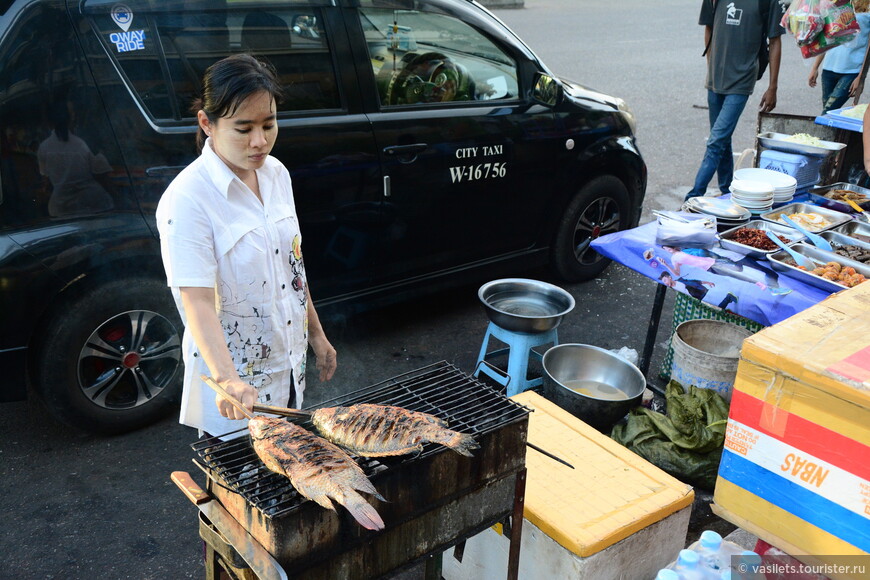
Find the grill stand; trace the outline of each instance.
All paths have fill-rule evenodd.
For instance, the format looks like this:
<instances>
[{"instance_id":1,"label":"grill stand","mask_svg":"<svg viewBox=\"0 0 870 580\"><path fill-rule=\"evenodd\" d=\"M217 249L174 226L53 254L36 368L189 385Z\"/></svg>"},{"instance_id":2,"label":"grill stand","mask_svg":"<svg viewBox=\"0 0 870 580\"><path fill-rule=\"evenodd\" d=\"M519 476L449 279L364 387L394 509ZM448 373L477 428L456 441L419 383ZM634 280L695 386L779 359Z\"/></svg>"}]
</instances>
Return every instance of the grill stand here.
<instances>
[{"instance_id":1,"label":"grill stand","mask_svg":"<svg viewBox=\"0 0 870 580\"><path fill-rule=\"evenodd\" d=\"M461 432L473 433L480 447L470 458L436 445L428 445L419 455L373 460L361 464L372 482L387 501L370 500L388 526L377 534L361 528L344 508L332 511L301 499L286 479L263 468L246 437L225 441L212 439L195 442L199 465L208 476L207 490L279 565L297 580L331 578L358 580L387 577L430 560L435 566L441 559L432 557L512 516L514 526L510 528L509 579L517 578L526 475L525 462L529 410L443 361L365 388L324 406L362 402L393 405L437 415Z\"/></svg>"},{"instance_id":2,"label":"grill stand","mask_svg":"<svg viewBox=\"0 0 870 580\"><path fill-rule=\"evenodd\" d=\"M199 532L205 546L205 580L220 580L222 570L233 580L258 580L258 576L250 569L236 550L212 525L205 515L199 513ZM514 489L514 502L509 525L505 517L505 530L509 530L510 538L507 574L507 580L518 580L519 563L523 518L524 497L526 484L526 468L516 474ZM442 567L441 560L446 550L437 550L421 557L417 561L425 559L424 580L440 580ZM467 539L483 531L492 525L492 522L465 536L457 543L455 556L461 559L461 552ZM413 567L413 563L403 568Z\"/></svg>"}]
</instances>

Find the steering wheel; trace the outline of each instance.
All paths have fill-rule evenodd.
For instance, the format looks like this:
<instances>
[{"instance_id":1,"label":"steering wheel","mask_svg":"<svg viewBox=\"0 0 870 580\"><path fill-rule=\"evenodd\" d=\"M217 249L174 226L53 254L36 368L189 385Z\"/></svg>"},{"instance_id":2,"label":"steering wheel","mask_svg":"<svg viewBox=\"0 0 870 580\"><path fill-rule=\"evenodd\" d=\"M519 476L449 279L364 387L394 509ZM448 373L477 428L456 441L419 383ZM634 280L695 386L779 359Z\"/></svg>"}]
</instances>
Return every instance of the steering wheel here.
<instances>
[{"instance_id":1,"label":"steering wheel","mask_svg":"<svg viewBox=\"0 0 870 580\"><path fill-rule=\"evenodd\" d=\"M387 105L410 104L421 102L441 102L445 86L452 80L455 86L456 74L445 66L448 58L438 53L426 53L415 57L401 69L394 71L387 88L385 101Z\"/></svg>"}]
</instances>

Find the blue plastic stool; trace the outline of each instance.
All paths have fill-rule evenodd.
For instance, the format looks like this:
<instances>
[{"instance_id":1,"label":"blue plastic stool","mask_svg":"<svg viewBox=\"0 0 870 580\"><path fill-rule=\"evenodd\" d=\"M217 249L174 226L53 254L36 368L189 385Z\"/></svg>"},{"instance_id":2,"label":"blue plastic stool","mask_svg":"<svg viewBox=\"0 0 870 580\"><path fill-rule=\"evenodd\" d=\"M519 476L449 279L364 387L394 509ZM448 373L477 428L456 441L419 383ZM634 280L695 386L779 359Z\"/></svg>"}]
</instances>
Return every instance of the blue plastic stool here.
<instances>
[{"instance_id":1,"label":"blue plastic stool","mask_svg":"<svg viewBox=\"0 0 870 580\"><path fill-rule=\"evenodd\" d=\"M541 385L543 381L542 377L527 379L529 360L533 356L540 360L543 355L531 349L548 344L558 345L558 338L556 328L544 332L531 334L512 331L500 327L490 321L481 347L474 376L478 377L481 372L505 387L507 396L512 396L536 386ZM507 377L486 362L487 358L509 352L508 360ZM487 353L487 349L491 338L496 338L509 346Z\"/></svg>"}]
</instances>

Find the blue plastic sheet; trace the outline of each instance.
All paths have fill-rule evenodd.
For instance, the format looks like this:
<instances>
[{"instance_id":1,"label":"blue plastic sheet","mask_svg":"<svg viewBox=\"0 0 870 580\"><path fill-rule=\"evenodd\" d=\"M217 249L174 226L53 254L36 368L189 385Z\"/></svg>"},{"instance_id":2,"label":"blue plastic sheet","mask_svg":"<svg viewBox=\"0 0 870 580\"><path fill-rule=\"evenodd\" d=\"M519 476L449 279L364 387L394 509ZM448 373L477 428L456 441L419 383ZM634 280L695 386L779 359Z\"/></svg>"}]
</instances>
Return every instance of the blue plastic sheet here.
<instances>
[{"instance_id":1,"label":"blue plastic sheet","mask_svg":"<svg viewBox=\"0 0 870 580\"><path fill-rule=\"evenodd\" d=\"M603 236L592 242L592 247L601 254L649 278L711 305L755 321L765 326L769 326L800 312L827 297L829 293L772 270L765 260L758 260L715 246L707 249L667 248L655 244L657 223L651 222L639 227Z\"/></svg>"}]
</instances>

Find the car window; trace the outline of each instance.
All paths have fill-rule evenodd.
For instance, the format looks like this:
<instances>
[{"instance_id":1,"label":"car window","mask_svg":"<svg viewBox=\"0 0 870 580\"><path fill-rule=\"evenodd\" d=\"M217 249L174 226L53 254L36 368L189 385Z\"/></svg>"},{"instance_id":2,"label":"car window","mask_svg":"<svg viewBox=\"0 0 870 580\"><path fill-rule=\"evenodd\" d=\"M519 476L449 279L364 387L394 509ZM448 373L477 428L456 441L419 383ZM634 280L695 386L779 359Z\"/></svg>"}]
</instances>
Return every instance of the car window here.
<instances>
[{"instance_id":1,"label":"car window","mask_svg":"<svg viewBox=\"0 0 870 580\"><path fill-rule=\"evenodd\" d=\"M108 121L66 15L63 11L45 3L32 3L19 13L0 46L0 228L44 221L46 217L67 218L130 209L134 206L122 160L108 125Z\"/></svg>"},{"instance_id":2,"label":"car window","mask_svg":"<svg viewBox=\"0 0 870 580\"><path fill-rule=\"evenodd\" d=\"M518 98L517 66L515 61L486 36L464 22L447 14L417 10L402 10L363 6L359 12L381 104L385 106L415 105L425 103L463 102L514 99Z\"/></svg>"},{"instance_id":3,"label":"car window","mask_svg":"<svg viewBox=\"0 0 870 580\"><path fill-rule=\"evenodd\" d=\"M201 92L201 78L209 65L231 54L247 52L271 62L278 72L287 94L278 111L304 111L341 108L341 104L334 64L320 8L314 6L258 5L243 3L198 0L184 5L184 9L173 8L179 3L168 3L158 11L132 8L119 14L117 6L100 1L86 4L86 12L94 30L144 108L157 123L192 118L191 105Z\"/></svg>"}]
</instances>

